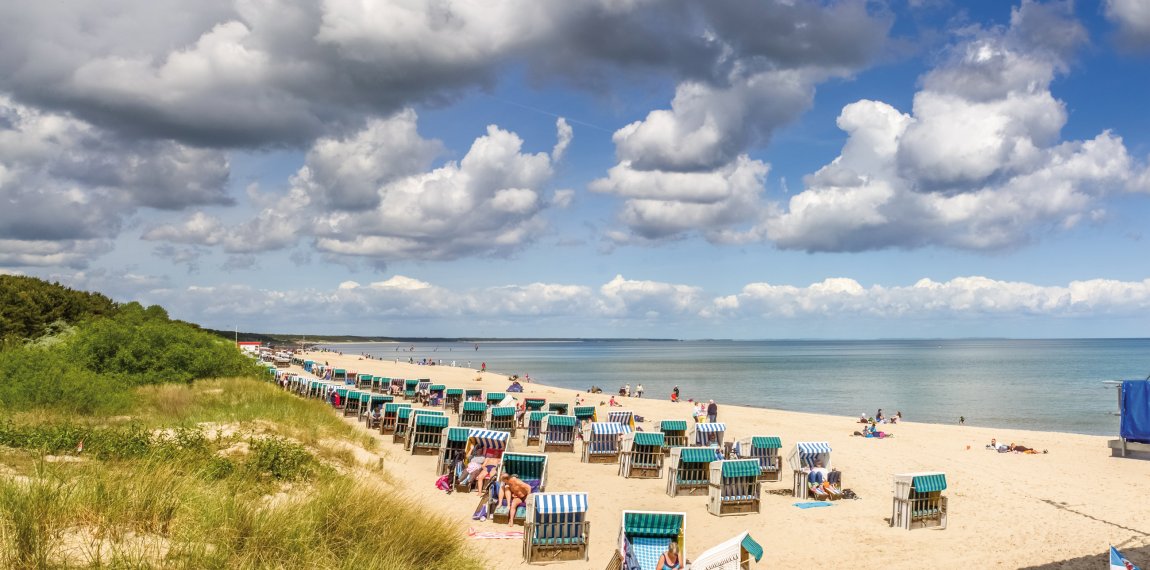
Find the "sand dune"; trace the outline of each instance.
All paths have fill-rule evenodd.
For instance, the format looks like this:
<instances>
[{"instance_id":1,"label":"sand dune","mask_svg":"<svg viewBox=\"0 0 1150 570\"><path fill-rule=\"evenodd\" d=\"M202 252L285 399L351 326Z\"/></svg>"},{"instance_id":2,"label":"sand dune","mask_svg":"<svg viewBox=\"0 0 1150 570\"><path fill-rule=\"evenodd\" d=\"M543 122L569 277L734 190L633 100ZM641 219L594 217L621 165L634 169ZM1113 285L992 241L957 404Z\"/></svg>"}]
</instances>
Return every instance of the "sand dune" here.
<instances>
[{"instance_id":1,"label":"sand dune","mask_svg":"<svg viewBox=\"0 0 1150 570\"><path fill-rule=\"evenodd\" d=\"M766 549L759 567L838 568L861 565L888 568L1102 568L1107 544L1118 545L1136 563L1150 567L1150 462L1110 458L1105 437L915 423L912 410L904 410L905 422L884 428L896 437L878 440L850 436L860 426L851 418L741 407L725 403L736 396L716 393L682 395L720 400L719 421L728 424L728 439L754 435L780 435L785 455L796 441L827 441L833 446L833 464L860 499L838 501L830 508L800 509L793 506L796 499L766 491L790 488L791 476L785 464L781 483L765 483L761 514L719 517L707 513L705 496L671 498L665 492L666 476L657 480L623 479L615 466L582 464L577 453L550 453L547 490L589 492L591 529L590 562L561 562L561 568L604 568L615 546L623 509L686 511L688 559L745 529ZM889 527L893 473L939 470L947 473L950 513L949 528L908 531ZM442 366L428 367L328 353L313 353L308 357L359 372L390 377L429 378L452 387L502 391L508 386L508 375ZM470 521L478 496L446 495L433 488L435 457L413 457L389 440L382 447L391 454L386 465L393 475L410 479L424 504L461 521L461 529L500 530L495 524ZM625 407L646 418L643 429L654 432L660 419L689 419L691 406L648 395L648 399L620 398ZM474 540L474 546L490 560L492 568L522 567L521 540ZM1041 455L1001 454L983 449L992 437L1050 451ZM524 395L546 397L549 401L574 402L576 391L526 383ZM512 450L538 452L538 446L526 447L522 429L512 443ZM860 412L881 406L883 402L859 402ZM608 394L588 398L588 404L608 401Z\"/></svg>"}]
</instances>

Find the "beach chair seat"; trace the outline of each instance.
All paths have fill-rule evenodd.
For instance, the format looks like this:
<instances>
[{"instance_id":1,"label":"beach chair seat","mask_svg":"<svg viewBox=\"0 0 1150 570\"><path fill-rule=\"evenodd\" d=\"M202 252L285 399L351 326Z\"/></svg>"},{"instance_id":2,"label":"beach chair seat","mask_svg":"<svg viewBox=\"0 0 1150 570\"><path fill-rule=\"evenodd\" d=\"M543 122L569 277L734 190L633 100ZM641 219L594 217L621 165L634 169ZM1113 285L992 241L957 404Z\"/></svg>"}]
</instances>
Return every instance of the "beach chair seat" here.
<instances>
[{"instance_id":1,"label":"beach chair seat","mask_svg":"<svg viewBox=\"0 0 1150 570\"><path fill-rule=\"evenodd\" d=\"M541 492L529 496L525 510L524 537L523 554L527 563L573 560L588 561L589 523L587 516L588 504L587 493L551 493Z\"/></svg>"}]
</instances>

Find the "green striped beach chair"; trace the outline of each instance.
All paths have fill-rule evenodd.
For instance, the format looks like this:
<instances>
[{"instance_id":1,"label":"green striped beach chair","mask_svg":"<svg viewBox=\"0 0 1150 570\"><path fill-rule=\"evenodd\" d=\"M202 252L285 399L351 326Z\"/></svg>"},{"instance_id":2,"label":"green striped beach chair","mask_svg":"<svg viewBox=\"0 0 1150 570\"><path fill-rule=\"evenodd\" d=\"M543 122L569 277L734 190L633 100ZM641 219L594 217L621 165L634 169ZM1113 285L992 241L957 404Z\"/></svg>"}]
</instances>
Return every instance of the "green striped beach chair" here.
<instances>
[{"instance_id":1,"label":"green striped beach chair","mask_svg":"<svg viewBox=\"0 0 1150 570\"><path fill-rule=\"evenodd\" d=\"M436 474L440 476L447 474L457 453L464 453L468 439L470 428L462 427L448 427L445 431L440 447Z\"/></svg>"},{"instance_id":2,"label":"green striped beach chair","mask_svg":"<svg viewBox=\"0 0 1150 570\"><path fill-rule=\"evenodd\" d=\"M464 401L484 401L483 394L482 390L476 389L465 389L464 394Z\"/></svg>"},{"instance_id":3,"label":"green striped beach chair","mask_svg":"<svg viewBox=\"0 0 1150 570\"><path fill-rule=\"evenodd\" d=\"M483 402L473 401L463 401L460 417L460 425L467 427L484 427L486 416L487 405Z\"/></svg>"},{"instance_id":4,"label":"green striped beach chair","mask_svg":"<svg viewBox=\"0 0 1150 570\"><path fill-rule=\"evenodd\" d=\"M360 391L359 400L359 405L357 413L357 421L361 422L365 420L371 408L370 406L371 402L371 395L370 391Z\"/></svg>"},{"instance_id":5,"label":"green striped beach chair","mask_svg":"<svg viewBox=\"0 0 1150 570\"><path fill-rule=\"evenodd\" d=\"M373 376L372 383L370 390L375 393L385 393L388 391L390 383L390 378L377 376Z\"/></svg>"},{"instance_id":6,"label":"green striped beach chair","mask_svg":"<svg viewBox=\"0 0 1150 570\"><path fill-rule=\"evenodd\" d=\"M485 401L488 406L497 406L501 404L506 397L506 393L502 392L488 392Z\"/></svg>"},{"instance_id":7,"label":"green striped beach chair","mask_svg":"<svg viewBox=\"0 0 1150 570\"><path fill-rule=\"evenodd\" d=\"M710 477L709 467L711 463L722 459L721 450L716 447L677 447L672 449L668 460L667 479L667 494L672 497L683 495L701 495L706 493Z\"/></svg>"},{"instance_id":8,"label":"green striped beach chair","mask_svg":"<svg viewBox=\"0 0 1150 570\"><path fill-rule=\"evenodd\" d=\"M408 422L407 436L403 442L404 451L411 451L413 440L412 436L414 427L417 420L421 415L445 416L444 412L438 410L434 410L423 408L412 408L413 410L410 415Z\"/></svg>"},{"instance_id":9,"label":"green striped beach chair","mask_svg":"<svg viewBox=\"0 0 1150 570\"><path fill-rule=\"evenodd\" d=\"M405 400L410 401L415 401L417 397L417 387L419 383L419 379L406 379L404 382L404 390L403 395Z\"/></svg>"},{"instance_id":10,"label":"green striped beach chair","mask_svg":"<svg viewBox=\"0 0 1150 570\"><path fill-rule=\"evenodd\" d=\"M498 524L507 524L511 515L516 523L522 523L526 517L526 504L518 506L515 513L510 513L508 505L499 504L499 496L502 475L505 473L518 478L530 486L532 494L545 491L547 474L547 455L540 454L505 452L502 457L502 461L491 486L488 498L488 511L492 517L492 521Z\"/></svg>"},{"instance_id":11,"label":"green striped beach chair","mask_svg":"<svg viewBox=\"0 0 1150 570\"><path fill-rule=\"evenodd\" d=\"M708 509L711 514L718 516L757 513L761 510L760 494L761 484L759 480L760 470L759 462L755 459L736 459L711 462L708 490Z\"/></svg>"},{"instance_id":12,"label":"green striped beach chair","mask_svg":"<svg viewBox=\"0 0 1150 570\"><path fill-rule=\"evenodd\" d=\"M449 424L449 418L440 412L433 414L426 410L415 416L405 446L411 451L412 455L436 455L440 450L443 440L443 433Z\"/></svg>"},{"instance_id":13,"label":"green striped beach chair","mask_svg":"<svg viewBox=\"0 0 1150 570\"><path fill-rule=\"evenodd\" d=\"M580 423L585 422L592 422L596 421L596 410L595 406L574 406L574 415Z\"/></svg>"},{"instance_id":14,"label":"green striped beach chair","mask_svg":"<svg viewBox=\"0 0 1150 570\"><path fill-rule=\"evenodd\" d=\"M444 404L445 409L451 410L453 413L458 414L460 410L460 404L463 399L463 389L447 389L445 393Z\"/></svg>"},{"instance_id":15,"label":"green striped beach chair","mask_svg":"<svg viewBox=\"0 0 1150 570\"><path fill-rule=\"evenodd\" d=\"M539 398L529 397L524 400L525 407L527 412L538 411L542 411L546 403L546 398Z\"/></svg>"},{"instance_id":16,"label":"green striped beach chair","mask_svg":"<svg viewBox=\"0 0 1150 570\"><path fill-rule=\"evenodd\" d=\"M360 407L361 397L361 393L357 390L353 390L349 389L346 393L346 400L343 405L343 416L346 417L354 415L358 415Z\"/></svg>"},{"instance_id":17,"label":"green striped beach chair","mask_svg":"<svg viewBox=\"0 0 1150 570\"><path fill-rule=\"evenodd\" d=\"M406 403L401 403L392 402L385 403L382 415L380 429L381 435L393 434L394 432L398 417L398 411L403 408L410 408L412 404Z\"/></svg>"},{"instance_id":18,"label":"green striped beach chair","mask_svg":"<svg viewBox=\"0 0 1150 570\"><path fill-rule=\"evenodd\" d=\"M365 423L369 429L379 429L382 420L383 406L393 400L391 396L380 394L370 394L367 408L364 412ZM380 418L373 418L372 412L378 409L380 413Z\"/></svg>"},{"instance_id":19,"label":"green striped beach chair","mask_svg":"<svg viewBox=\"0 0 1150 570\"><path fill-rule=\"evenodd\" d=\"M540 426L540 444L543 452L559 451L574 452L575 433L577 421L575 416L565 415L548 414L542 420Z\"/></svg>"},{"instance_id":20,"label":"green striped beach chair","mask_svg":"<svg viewBox=\"0 0 1150 570\"><path fill-rule=\"evenodd\" d=\"M618 462L620 448L619 439L623 434L630 433L630 428L623 424L615 422L591 422L585 432L582 459L583 463L594 463L609 464Z\"/></svg>"},{"instance_id":21,"label":"green striped beach chair","mask_svg":"<svg viewBox=\"0 0 1150 570\"><path fill-rule=\"evenodd\" d=\"M781 438L774 436L752 436L738 440L735 446L735 451L739 458L749 458L758 460L760 464L760 481L778 482L781 478L781 458L779 454L781 447Z\"/></svg>"},{"instance_id":22,"label":"green striped beach chair","mask_svg":"<svg viewBox=\"0 0 1150 570\"><path fill-rule=\"evenodd\" d=\"M743 532L705 551L692 562L692 568L713 569L750 570L752 561L757 562L761 560L763 553L763 547L746 532Z\"/></svg>"},{"instance_id":23,"label":"green striped beach chair","mask_svg":"<svg viewBox=\"0 0 1150 570\"><path fill-rule=\"evenodd\" d=\"M399 408L396 415L396 419L393 432L393 443L404 443L408 434L408 430L411 424L411 416L415 410L409 406L403 408Z\"/></svg>"},{"instance_id":24,"label":"green striped beach chair","mask_svg":"<svg viewBox=\"0 0 1150 570\"><path fill-rule=\"evenodd\" d=\"M371 391L373 376L369 374L358 374L356 381L356 387L361 390L366 391Z\"/></svg>"},{"instance_id":25,"label":"green striped beach chair","mask_svg":"<svg viewBox=\"0 0 1150 570\"><path fill-rule=\"evenodd\" d=\"M547 405L548 411L558 415L567 415L569 408L569 404L565 403L557 402L552 402Z\"/></svg>"},{"instance_id":26,"label":"green striped beach chair","mask_svg":"<svg viewBox=\"0 0 1150 570\"><path fill-rule=\"evenodd\" d=\"M509 433L511 437L515 437L515 408L511 406L498 406L488 408L485 429L496 431L504 431Z\"/></svg>"},{"instance_id":27,"label":"green striped beach chair","mask_svg":"<svg viewBox=\"0 0 1150 570\"><path fill-rule=\"evenodd\" d=\"M527 419L525 440L525 444L529 446L535 444L539 444L541 437L541 421L551 413L544 411L532 411L527 413Z\"/></svg>"},{"instance_id":28,"label":"green striped beach chair","mask_svg":"<svg viewBox=\"0 0 1150 570\"><path fill-rule=\"evenodd\" d=\"M523 555L526 563L579 560L588 561L589 523L587 518L588 506L588 493L575 493L536 493L528 496L525 517Z\"/></svg>"},{"instance_id":29,"label":"green striped beach chair","mask_svg":"<svg viewBox=\"0 0 1150 570\"><path fill-rule=\"evenodd\" d=\"M347 400L347 396L349 389L341 387L334 390L339 397L339 404L334 407L341 410L346 406Z\"/></svg>"},{"instance_id":30,"label":"green striped beach chair","mask_svg":"<svg viewBox=\"0 0 1150 570\"><path fill-rule=\"evenodd\" d=\"M661 420L659 427L660 431L664 436L664 445L663 450L664 454L669 454L672 447L684 447L688 445L687 428L687 422L684 420Z\"/></svg>"},{"instance_id":31,"label":"green striped beach chair","mask_svg":"<svg viewBox=\"0 0 1150 570\"><path fill-rule=\"evenodd\" d=\"M663 434L658 432L635 432L622 435L621 443L621 451L619 463L619 474L626 478L661 478L664 456L662 450L664 439Z\"/></svg>"},{"instance_id":32,"label":"green striped beach chair","mask_svg":"<svg viewBox=\"0 0 1150 570\"><path fill-rule=\"evenodd\" d=\"M685 546L685 512L630 511L625 509L622 513L618 544L612 560L607 566L607 570L663 570L657 567L658 560L672 542L677 543L680 560L685 561L689 559Z\"/></svg>"},{"instance_id":33,"label":"green striped beach chair","mask_svg":"<svg viewBox=\"0 0 1150 570\"><path fill-rule=\"evenodd\" d=\"M432 406L443 407L446 389L445 385L439 384L431 384L428 389L428 404Z\"/></svg>"},{"instance_id":34,"label":"green striped beach chair","mask_svg":"<svg viewBox=\"0 0 1150 570\"><path fill-rule=\"evenodd\" d=\"M347 373L346 369L339 368L333 370L332 380L335 382L347 382Z\"/></svg>"},{"instance_id":35,"label":"green striped beach chair","mask_svg":"<svg viewBox=\"0 0 1150 570\"><path fill-rule=\"evenodd\" d=\"M946 475L941 472L920 472L894 475L892 514L889 526L904 528L908 530L916 528L937 527L945 529L947 525L947 498L941 494L947 487Z\"/></svg>"}]
</instances>

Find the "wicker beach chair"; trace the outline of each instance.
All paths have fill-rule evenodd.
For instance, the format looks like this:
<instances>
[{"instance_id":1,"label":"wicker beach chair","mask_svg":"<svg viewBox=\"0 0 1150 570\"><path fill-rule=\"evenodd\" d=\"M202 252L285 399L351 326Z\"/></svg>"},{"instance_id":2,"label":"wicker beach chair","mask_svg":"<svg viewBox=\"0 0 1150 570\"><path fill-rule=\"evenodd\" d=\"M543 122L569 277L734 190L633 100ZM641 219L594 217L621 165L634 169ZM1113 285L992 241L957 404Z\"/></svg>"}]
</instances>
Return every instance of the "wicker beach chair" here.
<instances>
[{"instance_id":1,"label":"wicker beach chair","mask_svg":"<svg viewBox=\"0 0 1150 570\"><path fill-rule=\"evenodd\" d=\"M336 409L342 410L346 406L347 400L348 389L344 387L339 387L335 389L335 393L339 395L339 403L333 407Z\"/></svg>"},{"instance_id":2,"label":"wicker beach chair","mask_svg":"<svg viewBox=\"0 0 1150 570\"><path fill-rule=\"evenodd\" d=\"M548 414L542 420L540 426L540 444L543 452L560 451L573 452L577 420L575 416L565 415Z\"/></svg>"},{"instance_id":3,"label":"wicker beach chair","mask_svg":"<svg viewBox=\"0 0 1150 570\"><path fill-rule=\"evenodd\" d=\"M947 489L946 475L941 472L921 472L894 475L892 511L890 526L908 529L934 527L946 529L948 516L947 497L941 493Z\"/></svg>"},{"instance_id":4,"label":"wicker beach chair","mask_svg":"<svg viewBox=\"0 0 1150 570\"><path fill-rule=\"evenodd\" d=\"M609 411L607 421L610 422L618 423L627 427L633 432L635 428L634 413L628 410L617 410L613 411Z\"/></svg>"},{"instance_id":5,"label":"wicker beach chair","mask_svg":"<svg viewBox=\"0 0 1150 570\"><path fill-rule=\"evenodd\" d=\"M387 393L389 390L390 378L377 376L373 376L372 382L371 391L375 393Z\"/></svg>"},{"instance_id":6,"label":"wicker beach chair","mask_svg":"<svg viewBox=\"0 0 1150 570\"><path fill-rule=\"evenodd\" d=\"M466 401L462 403L462 408L460 416L460 425L467 427L484 427L486 416L487 406L484 402L470 401Z\"/></svg>"},{"instance_id":7,"label":"wicker beach chair","mask_svg":"<svg viewBox=\"0 0 1150 570\"><path fill-rule=\"evenodd\" d=\"M559 415L568 415L569 405L570 404L558 402L552 402L547 405L548 410L553 413Z\"/></svg>"},{"instance_id":8,"label":"wicker beach chair","mask_svg":"<svg viewBox=\"0 0 1150 570\"><path fill-rule=\"evenodd\" d=\"M419 379L404 379L403 396L406 401L416 401L418 392L417 387L419 383Z\"/></svg>"},{"instance_id":9,"label":"wicker beach chair","mask_svg":"<svg viewBox=\"0 0 1150 570\"><path fill-rule=\"evenodd\" d=\"M449 424L449 418L440 412L428 413L428 409L419 414L415 415L405 445L413 455L436 455L440 450L443 439L443 433Z\"/></svg>"},{"instance_id":10,"label":"wicker beach chair","mask_svg":"<svg viewBox=\"0 0 1150 570\"><path fill-rule=\"evenodd\" d=\"M588 506L588 493L535 493L528 496L525 519L523 552L524 560L528 563L579 560L588 561L589 523L587 518Z\"/></svg>"},{"instance_id":11,"label":"wicker beach chair","mask_svg":"<svg viewBox=\"0 0 1150 570\"><path fill-rule=\"evenodd\" d=\"M470 428L465 449L465 458L469 458L480 450L493 450L502 453L510 449L511 444L510 436L507 432L486 430L481 428ZM455 489L461 492L467 492L474 485L474 481L463 483L457 481Z\"/></svg>"},{"instance_id":12,"label":"wicker beach chair","mask_svg":"<svg viewBox=\"0 0 1150 570\"><path fill-rule=\"evenodd\" d=\"M402 408L411 408L411 403L400 403L391 402L385 403L380 424L380 431L381 435L394 434L398 416L398 410Z\"/></svg>"},{"instance_id":13,"label":"wicker beach chair","mask_svg":"<svg viewBox=\"0 0 1150 570\"><path fill-rule=\"evenodd\" d=\"M405 394L406 380L399 378L391 378L389 382L388 392L392 395L398 397Z\"/></svg>"},{"instance_id":14,"label":"wicker beach chair","mask_svg":"<svg viewBox=\"0 0 1150 570\"><path fill-rule=\"evenodd\" d=\"M411 424L410 421L412 414L415 410L409 406L398 409L392 434L393 438L392 442L401 444L405 443L409 428Z\"/></svg>"},{"instance_id":15,"label":"wicker beach chair","mask_svg":"<svg viewBox=\"0 0 1150 570\"><path fill-rule=\"evenodd\" d=\"M445 430L440 447L436 470L437 476L446 475L451 467L457 453L462 454L465 450L471 429L463 427L449 427Z\"/></svg>"},{"instance_id":16,"label":"wicker beach chair","mask_svg":"<svg viewBox=\"0 0 1150 570\"><path fill-rule=\"evenodd\" d=\"M338 368L333 370L332 381L337 382L343 383L347 381L347 371L344 369Z\"/></svg>"},{"instance_id":17,"label":"wicker beach chair","mask_svg":"<svg viewBox=\"0 0 1150 570\"><path fill-rule=\"evenodd\" d=\"M831 448L828 442L797 442L786 458L793 474L793 496L802 499L812 498L812 491L809 477L816 462L821 463L823 467L829 470L832 469ZM826 499L831 500L841 498L835 495L827 494L815 489L813 497L821 500ZM839 478L838 484L841 490L841 473L835 472Z\"/></svg>"},{"instance_id":18,"label":"wicker beach chair","mask_svg":"<svg viewBox=\"0 0 1150 570\"><path fill-rule=\"evenodd\" d=\"M659 429L664 435L664 445L663 450L664 454L669 454L672 447L684 447L688 445L687 424L686 420L662 420L659 425Z\"/></svg>"},{"instance_id":19,"label":"wicker beach chair","mask_svg":"<svg viewBox=\"0 0 1150 570\"><path fill-rule=\"evenodd\" d=\"M657 432L634 432L625 434L621 437L621 451L619 463L619 474L626 478L661 478L664 456L662 450L664 442L664 434Z\"/></svg>"},{"instance_id":20,"label":"wicker beach chair","mask_svg":"<svg viewBox=\"0 0 1150 570\"><path fill-rule=\"evenodd\" d=\"M428 405L438 407L443 407L445 400L445 395L446 389L445 385L439 384L431 384L428 389Z\"/></svg>"},{"instance_id":21,"label":"wicker beach chair","mask_svg":"<svg viewBox=\"0 0 1150 570\"><path fill-rule=\"evenodd\" d=\"M722 459L721 450L716 447L677 447L672 449L668 460L667 479L667 494L672 497L683 495L701 495L706 493L710 482L710 464Z\"/></svg>"},{"instance_id":22,"label":"wicker beach chair","mask_svg":"<svg viewBox=\"0 0 1150 570\"><path fill-rule=\"evenodd\" d=\"M691 429L688 438L691 446L716 446L723 447L726 430L726 423L718 422L712 423L706 422L695 424Z\"/></svg>"},{"instance_id":23,"label":"wicker beach chair","mask_svg":"<svg viewBox=\"0 0 1150 570\"><path fill-rule=\"evenodd\" d=\"M631 431L629 427L623 424L615 422L591 422L585 430L583 447L582 462L587 463L598 463L609 464L618 462L620 449L619 440L620 436Z\"/></svg>"},{"instance_id":24,"label":"wicker beach chair","mask_svg":"<svg viewBox=\"0 0 1150 570\"><path fill-rule=\"evenodd\" d=\"M595 406L575 406L574 411L574 415L580 423L587 422L592 422L596 421L596 410Z\"/></svg>"},{"instance_id":25,"label":"wicker beach chair","mask_svg":"<svg viewBox=\"0 0 1150 570\"><path fill-rule=\"evenodd\" d=\"M483 395L483 391L478 389L466 389L464 392L464 401L476 401L485 402Z\"/></svg>"},{"instance_id":26,"label":"wicker beach chair","mask_svg":"<svg viewBox=\"0 0 1150 570\"><path fill-rule=\"evenodd\" d=\"M531 493L542 492L546 490L547 469L547 455L543 454L519 453L507 452L502 455L502 461L490 488L488 510L492 517L492 521L498 524L507 524L510 516L514 516L514 522L521 523L526 519L526 504L520 505L513 514L509 512L509 505L503 505L499 503L499 495L502 475L506 473L519 479L531 487Z\"/></svg>"},{"instance_id":27,"label":"wicker beach chair","mask_svg":"<svg viewBox=\"0 0 1150 570\"><path fill-rule=\"evenodd\" d=\"M445 393L444 403L444 407L457 415L460 411L460 405L463 399L463 389L447 389Z\"/></svg>"},{"instance_id":28,"label":"wicker beach chair","mask_svg":"<svg viewBox=\"0 0 1150 570\"><path fill-rule=\"evenodd\" d=\"M373 376L370 374L358 374L356 381L356 388L362 391L371 391Z\"/></svg>"},{"instance_id":29,"label":"wicker beach chair","mask_svg":"<svg viewBox=\"0 0 1150 570\"><path fill-rule=\"evenodd\" d=\"M429 390L432 382L428 379L419 379L416 388L416 399L420 404L427 405L429 398Z\"/></svg>"},{"instance_id":30,"label":"wicker beach chair","mask_svg":"<svg viewBox=\"0 0 1150 570\"><path fill-rule=\"evenodd\" d=\"M380 394L373 394L369 396L368 409L364 417L368 429L379 429L382 422L383 406L392 401L392 397ZM373 418L373 412L378 409L381 417Z\"/></svg>"},{"instance_id":31,"label":"wicker beach chair","mask_svg":"<svg viewBox=\"0 0 1150 570\"><path fill-rule=\"evenodd\" d=\"M499 406L506 398L506 393L502 392L488 392L485 399L486 404L490 407L493 406Z\"/></svg>"},{"instance_id":32,"label":"wicker beach chair","mask_svg":"<svg viewBox=\"0 0 1150 570\"><path fill-rule=\"evenodd\" d=\"M718 516L757 513L761 510L760 494L761 486L759 479L761 469L757 459L719 460L711 463L708 490L708 509L711 514Z\"/></svg>"},{"instance_id":33,"label":"wicker beach chair","mask_svg":"<svg viewBox=\"0 0 1150 570\"><path fill-rule=\"evenodd\" d=\"M618 546L611 561L607 566L608 570L663 570L657 567L658 560L672 542L677 543L680 561L688 560L685 542L685 513L677 512L632 511L623 510L620 528Z\"/></svg>"},{"instance_id":34,"label":"wicker beach chair","mask_svg":"<svg viewBox=\"0 0 1150 570\"><path fill-rule=\"evenodd\" d=\"M739 440L734 447L739 458L749 458L759 460L761 472L759 479L761 481L779 482L781 478L781 458L779 454L782 445L781 438L774 436L751 436Z\"/></svg>"},{"instance_id":35,"label":"wicker beach chair","mask_svg":"<svg viewBox=\"0 0 1150 570\"><path fill-rule=\"evenodd\" d=\"M764 548L745 531L703 552L692 563L692 568L733 570L750 570L752 561L757 562L761 560Z\"/></svg>"},{"instance_id":36,"label":"wicker beach chair","mask_svg":"<svg viewBox=\"0 0 1150 570\"><path fill-rule=\"evenodd\" d=\"M354 415L358 416L360 405L360 399L361 393L357 390L352 390L350 389L346 391L342 408L344 417L348 417Z\"/></svg>"},{"instance_id":37,"label":"wicker beach chair","mask_svg":"<svg viewBox=\"0 0 1150 570\"><path fill-rule=\"evenodd\" d=\"M485 427L490 430L499 431L506 431L514 438L516 429L515 422L515 408L510 406L498 406L488 408Z\"/></svg>"},{"instance_id":38,"label":"wicker beach chair","mask_svg":"<svg viewBox=\"0 0 1150 570\"><path fill-rule=\"evenodd\" d=\"M529 397L524 400L525 407L527 412L538 411L542 411L546 403L546 398L539 398Z\"/></svg>"},{"instance_id":39,"label":"wicker beach chair","mask_svg":"<svg viewBox=\"0 0 1150 570\"><path fill-rule=\"evenodd\" d=\"M527 413L525 444L529 446L540 443L541 437L541 425L544 418L551 414L550 412L542 411L531 411Z\"/></svg>"}]
</instances>

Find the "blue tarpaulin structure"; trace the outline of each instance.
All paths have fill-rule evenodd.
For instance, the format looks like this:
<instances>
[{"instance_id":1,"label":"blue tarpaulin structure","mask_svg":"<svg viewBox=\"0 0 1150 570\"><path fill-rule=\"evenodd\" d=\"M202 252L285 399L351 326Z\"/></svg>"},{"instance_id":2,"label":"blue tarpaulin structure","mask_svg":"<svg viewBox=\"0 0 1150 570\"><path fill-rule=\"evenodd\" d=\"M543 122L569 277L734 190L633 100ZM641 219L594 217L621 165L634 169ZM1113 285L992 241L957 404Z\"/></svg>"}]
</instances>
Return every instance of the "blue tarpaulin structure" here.
<instances>
[{"instance_id":1,"label":"blue tarpaulin structure","mask_svg":"<svg viewBox=\"0 0 1150 570\"><path fill-rule=\"evenodd\" d=\"M1120 436L1127 441L1150 444L1150 381L1144 380L1124 380L1122 384Z\"/></svg>"}]
</instances>

